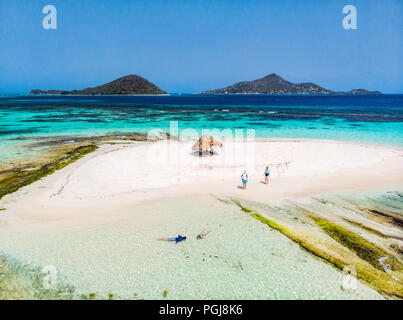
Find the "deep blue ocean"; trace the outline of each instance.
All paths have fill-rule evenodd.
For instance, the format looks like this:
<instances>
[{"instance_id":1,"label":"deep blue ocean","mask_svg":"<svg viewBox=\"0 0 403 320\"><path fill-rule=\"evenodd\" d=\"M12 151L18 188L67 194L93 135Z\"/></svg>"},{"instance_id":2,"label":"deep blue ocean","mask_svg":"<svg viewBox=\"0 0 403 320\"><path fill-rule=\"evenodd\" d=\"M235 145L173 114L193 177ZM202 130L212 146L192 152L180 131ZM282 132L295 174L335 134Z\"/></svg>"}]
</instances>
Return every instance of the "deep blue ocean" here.
<instances>
[{"instance_id":1,"label":"deep blue ocean","mask_svg":"<svg viewBox=\"0 0 403 320\"><path fill-rule=\"evenodd\" d=\"M0 96L0 146L4 157L4 152L23 138L33 138L47 136L92 135L100 135L112 133L145 132L154 128L169 129L170 121L178 121L179 129L192 128L198 131L202 129L255 129L257 138L307 138L358 141L403 146L403 95L341 95L323 96L267 95L179 95L157 96Z\"/></svg>"}]
</instances>

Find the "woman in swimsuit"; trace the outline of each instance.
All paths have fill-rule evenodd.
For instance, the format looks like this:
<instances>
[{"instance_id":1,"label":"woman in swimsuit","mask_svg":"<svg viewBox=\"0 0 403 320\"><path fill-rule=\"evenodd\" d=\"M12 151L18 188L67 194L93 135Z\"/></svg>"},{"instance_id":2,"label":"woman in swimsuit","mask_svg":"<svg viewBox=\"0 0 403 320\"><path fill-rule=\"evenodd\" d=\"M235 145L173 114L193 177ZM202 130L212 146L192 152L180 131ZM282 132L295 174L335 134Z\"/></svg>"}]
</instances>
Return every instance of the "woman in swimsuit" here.
<instances>
[{"instance_id":1,"label":"woman in swimsuit","mask_svg":"<svg viewBox=\"0 0 403 320\"><path fill-rule=\"evenodd\" d=\"M269 167L267 166L264 174L265 178L265 184L268 184L269 174L270 174L269 169Z\"/></svg>"},{"instance_id":2,"label":"woman in swimsuit","mask_svg":"<svg viewBox=\"0 0 403 320\"><path fill-rule=\"evenodd\" d=\"M211 230L208 231L204 230L199 234L198 234L196 238L199 239L203 239L207 234L211 232Z\"/></svg>"}]
</instances>

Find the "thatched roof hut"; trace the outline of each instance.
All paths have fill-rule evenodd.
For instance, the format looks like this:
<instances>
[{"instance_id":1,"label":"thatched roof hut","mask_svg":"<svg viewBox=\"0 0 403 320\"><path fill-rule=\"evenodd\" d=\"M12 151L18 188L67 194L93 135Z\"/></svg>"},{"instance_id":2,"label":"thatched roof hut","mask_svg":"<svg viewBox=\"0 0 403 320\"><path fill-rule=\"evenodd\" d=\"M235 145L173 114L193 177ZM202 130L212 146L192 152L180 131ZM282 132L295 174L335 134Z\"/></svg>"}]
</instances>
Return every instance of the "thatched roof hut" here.
<instances>
[{"instance_id":1,"label":"thatched roof hut","mask_svg":"<svg viewBox=\"0 0 403 320\"><path fill-rule=\"evenodd\" d=\"M222 147L222 143L212 137L213 136L207 135L203 135L192 147L193 150L198 151L211 151L214 145L215 146Z\"/></svg>"}]
</instances>

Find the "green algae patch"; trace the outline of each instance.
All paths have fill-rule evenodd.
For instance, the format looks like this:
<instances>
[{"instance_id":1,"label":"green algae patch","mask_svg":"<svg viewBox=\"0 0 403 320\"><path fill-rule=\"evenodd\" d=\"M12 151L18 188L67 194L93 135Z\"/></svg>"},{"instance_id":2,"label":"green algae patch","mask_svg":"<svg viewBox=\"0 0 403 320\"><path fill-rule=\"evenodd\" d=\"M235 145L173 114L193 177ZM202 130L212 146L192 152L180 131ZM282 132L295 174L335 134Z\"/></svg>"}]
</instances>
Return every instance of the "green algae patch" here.
<instances>
[{"instance_id":1,"label":"green algae patch","mask_svg":"<svg viewBox=\"0 0 403 320\"><path fill-rule=\"evenodd\" d=\"M257 213L255 213L250 215L272 228L280 232L296 243L300 245L300 247L324 261L341 270L344 270L344 268L353 266L356 270L358 278L386 296L391 297L403 298L403 286L400 280L393 280L390 275L372 266L372 265L353 254L350 250L345 249L334 246L333 243L321 241L314 236L305 236L297 232L293 232L284 226L264 217Z\"/></svg>"},{"instance_id":2,"label":"green algae patch","mask_svg":"<svg viewBox=\"0 0 403 320\"><path fill-rule=\"evenodd\" d=\"M263 223L267 224L270 227L285 234L289 234L289 232L287 230L287 229L273 221L268 219L257 213L254 213L250 215L252 216Z\"/></svg>"},{"instance_id":3,"label":"green algae patch","mask_svg":"<svg viewBox=\"0 0 403 320\"><path fill-rule=\"evenodd\" d=\"M342 219L353 225L357 227L359 227L371 233L383 238L395 238L392 236L383 234L383 233L378 230L358 222L345 218Z\"/></svg>"},{"instance_id":4,"label":"green algae patch","mask_svg":"<svg viewBox=\"0 0 403 320\"><path fill-rule=\"evenodd\" d=\"M224 199L217 197L215 197L217 200L223 203L229 205L227 204L232 204L234 203L230 200Z\"/></svg>"},{"instance_id":5,"label":"green algae patch","mask_svg":"<svg viewBox=\"0 0 403 320\"><path fill-rule=\"evenodd\" d=\"M4 179L0 181L0 199L6 195L14 192L21 188L41 179L42 178L53 173L57 170L59 170L71 163L94 151L98 148L96 145L86 145L75 148L71 151L67 152L66 155L50 163L44 165L37 169L20 172L17 172L14 176Z\"/></svg>"},{"instance_id":6,"label":"green algae patch","mask_svg":"<svg viewBox=\"0 0 403 320\"><path fill-rule=\"evenodd\" d=\"M316 246L307 241L302 237L300 237L285 227L273 221L268 219L257 213L253 213L251 216L275 230L280 232L291 240L298 244L302 249L321 259L323 261L329 263L333 265L334 263L331 258L327 252L323 250L319 250Z\"/></svg>"},{"instance_id":7,"label":"green algae patch","mask_svg":"<svg viewBox=\"0 0 403 320\"><path fill-rule=\"evenodd\" d=\"M389 257L388 262L394 270L402 270L403 264L387 251L363 238L355 233L341 226L324 219L314 216L309 217L330 236L338 242L353 252L362 259L366 261L379 270L384 270L378 259L382 257Z\"/></svg>"},{"instance_id":8,"label":"green algae patch","mask_svg":"<svg viewBox=\"0 0 403 320\"><path fill-rule=\"evenodd\" d=\"M399 213L387 210L383 210L381 211L376 209L360 208L361 210L376 216L384 220L386 220L385 222L389 224L395 225L401 228L403 228L403 219L401 218Z\"/></svg>"},{"instance_id":9,"label":"green algae patch","mask_svg":"<svg viewBox=\"0 0 403 320\"><path fill-rule=\"evenodd\" d=\"M403 246L402 246L397 243L392 243L390 246L390 248L401 256L403 256Z\"/></svg>"},{"instance_id":10,"label":"green algae patch","mask_svg":"<svg viewBox=\"0 0 403 320\"><path fill-rule=\"evenodd\" d=\"M242 205L240 201L238 200L232 199L232 202L236 204L236 205L240 207L241 210L247 213L252 213L255 212L250 209Z\"/></svg>"},{"instance_id":11,"label":"green algae patch","mask_svg":"<svg viewBox=\"0 0 403 320\"><path fill-rule=\"evenodd\" d=\"M288 227L264 216L254 211L251 216L273 229L278 231L296 243L304 250L336 268L343 271L345 267L352 267L356 269L357 278L375 289L385 296L391 298L403 298L403 291L401 267L401 263L390 254L382 249L374 245L366 248L372 256L371 261L375 262L375 255L372 250L381 256L387 256L392 257L387 260L393 267L401 269L394 269L393 274L398 277L393 279L391 274L384 272L376 258L376 267L358 255L350 248L340 244L340 242L333 238L329 239L325 238L325 235L329 235L326 231L324 233L312 230L306 230L306 227ZM363 241L358 243L369 243L364 238ZM321 219L316 221L324 222L327 220ZM349 233L349 230L342 228L345 230Z\"/></svg>"}]
</instances>

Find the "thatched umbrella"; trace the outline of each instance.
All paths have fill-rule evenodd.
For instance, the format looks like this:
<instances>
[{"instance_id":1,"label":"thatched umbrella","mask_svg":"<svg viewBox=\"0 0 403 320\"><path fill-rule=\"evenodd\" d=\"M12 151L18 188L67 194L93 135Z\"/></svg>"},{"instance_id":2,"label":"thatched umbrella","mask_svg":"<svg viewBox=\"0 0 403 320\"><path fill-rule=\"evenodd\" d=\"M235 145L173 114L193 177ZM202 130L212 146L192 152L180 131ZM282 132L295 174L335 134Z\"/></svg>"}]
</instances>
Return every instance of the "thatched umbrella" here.
<instances>
[{"instance_id":1,"label":"thatched umbrella","mask_svg":"<svg viewBox=\"0 0 403 320\"><path fill-rule=\"evenodd\" d=\"M217 146L222 147L222 143L215 139L211 136L207 135L203 135L193 146L192 149L199 152L200 156L203 151L208 151L212 152L212 150L213 146Z\"/></svg>"}]
</instances>

